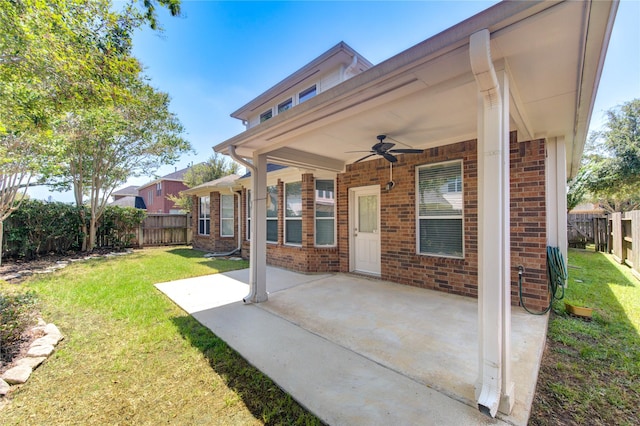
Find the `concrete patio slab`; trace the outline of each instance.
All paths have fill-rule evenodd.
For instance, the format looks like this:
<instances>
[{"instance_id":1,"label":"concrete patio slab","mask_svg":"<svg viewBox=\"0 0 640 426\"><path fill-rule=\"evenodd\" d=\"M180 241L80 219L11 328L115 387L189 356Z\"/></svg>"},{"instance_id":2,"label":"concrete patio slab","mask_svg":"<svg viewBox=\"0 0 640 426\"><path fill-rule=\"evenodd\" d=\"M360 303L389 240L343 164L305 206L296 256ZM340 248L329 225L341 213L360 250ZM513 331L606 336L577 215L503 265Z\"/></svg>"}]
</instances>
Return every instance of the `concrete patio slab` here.
<instances>
[{"instance_id":1,"label":"concrete patio slab","mask_svg":"<svg viewBox=\"0 0 640 426\"><path fill-rule=\"evenodd\" d=\"M474 384L477 368L477 304L472 299L348 275L305 275L270 267L267 272L269 301L256 305L245 305L240 301L248 292L248 270L159 284L158 288L272 379L299 402L329 424L509 424L523 425L527 422L546 334L547 316L536 317L514 308L512 318L512 344L513 376L516 383L516 403L512 415L491 419L479 413L475 407Z\"/></svg>"}]
</instances>

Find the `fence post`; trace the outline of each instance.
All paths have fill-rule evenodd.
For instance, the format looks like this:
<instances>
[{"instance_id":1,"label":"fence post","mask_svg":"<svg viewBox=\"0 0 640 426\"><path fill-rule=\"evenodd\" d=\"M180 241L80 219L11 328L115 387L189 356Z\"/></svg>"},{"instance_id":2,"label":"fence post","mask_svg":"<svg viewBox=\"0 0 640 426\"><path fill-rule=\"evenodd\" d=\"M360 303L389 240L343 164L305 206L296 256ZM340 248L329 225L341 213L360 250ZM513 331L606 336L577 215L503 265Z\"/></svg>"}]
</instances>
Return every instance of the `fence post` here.
<instances>
[{"instance_id":1,"label":"fence post","mask_svg":"<svg viewBox=\"0 0 640 426\"><path fill-rule=\"evenodd\" d=\"M620 263L624 263L623 254L623 245L622 222L622 212L616 212L611 214L612 224L612 237L613 241L612 254L615 260Z\"/></svg>"},{"instance_id":2,"label":"fence post","mask_svg":"<svg viewBox=\"0 0 640 426\"><path fill-rule=\"evenodd\" d=\"M631 220L631 238L632 240L630 244L632 271L633 275L640 280L640 212L638 210L627 213L628 216Z\"/></svg>"}]
</instances>

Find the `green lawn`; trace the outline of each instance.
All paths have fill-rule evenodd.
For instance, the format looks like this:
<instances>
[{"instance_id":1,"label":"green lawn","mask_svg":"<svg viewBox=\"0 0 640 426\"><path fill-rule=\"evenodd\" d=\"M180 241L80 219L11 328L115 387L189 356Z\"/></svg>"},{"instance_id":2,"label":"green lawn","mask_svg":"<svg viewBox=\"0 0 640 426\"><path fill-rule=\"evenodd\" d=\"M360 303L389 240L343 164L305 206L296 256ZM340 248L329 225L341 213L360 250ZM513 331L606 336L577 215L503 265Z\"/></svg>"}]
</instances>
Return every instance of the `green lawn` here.
<instances>
[{"instance_id":1,"label":"green lawn","mask_svg":"<svg viewBox=\"0 0 640 426\"><path fill-rule=\"evenodd\" d=\"M564 301L556 302L550 319L547 343L537 387L530 423L539 425L578 424L610 425L615 424L640 425L640 282L632 276L629 268L615 263L610 255L583 250L569 250L569 277L565 300L580 302L594 309L592 321L588 321L570 316L565 312Z\"/></svg>"},{"instance_id":2,"label":"green lawn","mask_svg":"<svg viewBox=\"0 0 640 426\"><path fill-rule=\"evenodd\" d=\"M302 408L268 378L255 369L222 341L177 307L154 287L155 283L247 267L247 262L204 259L202 253L185 248L160 248L138 251L133 255L74 264L50 276L34 278L22 285L37 292L43 318L57 325L66 337L51 358L34 372L28 383L10 394L0 416L2 425L100 424L183 425L206 424L320 424L319 420Z\"/></svg>"}]
</instances>

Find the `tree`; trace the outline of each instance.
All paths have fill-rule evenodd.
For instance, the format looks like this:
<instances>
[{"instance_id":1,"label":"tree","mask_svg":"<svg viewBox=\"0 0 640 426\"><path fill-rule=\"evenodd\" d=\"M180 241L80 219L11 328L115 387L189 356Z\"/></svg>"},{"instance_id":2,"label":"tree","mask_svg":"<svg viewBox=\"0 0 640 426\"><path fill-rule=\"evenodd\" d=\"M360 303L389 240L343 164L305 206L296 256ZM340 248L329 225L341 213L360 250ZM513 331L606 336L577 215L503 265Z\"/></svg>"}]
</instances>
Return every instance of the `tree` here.
<instances>
[{"instance_id":1,"label":"tree","mask_svg":"<svg viewBox=\"0 0 640 426\"><path fill-rule=\"evenodd\" d=\"M168 110L169 96L154 89L146 83L140 82L138 87L132 88L132 99L123 105L83 110L65 115L55 127L62 149L59 163L66 165L63 172L53 178L57 180L56 187L64 190L73 188L76 204L80 206L87 202L90 210L88 241L83 247L90 250L95 246L96 232L96 225L102 214L114 189L132 176L140 176L146 174L164 164L171 164L178 160L179 155L191 149L190 143L181 137L183 129L176 116Z\"/></svg>"},{"instance_id":2,"label":"tree","mask_svg":"<svg viewBox=\"0 0 640 426\"><path fill-rule=\"evenodd\" d=\"M187 170L183 177L184 182L187 187L191 188L204 183L215 180L228 175L237 173L239 168L238 164L234 162L228 162L225 157L218 153L215 153L205 162L197 164ZM188 212L192 210L192 198L181 193L177 196L173 195L168 195L168 199L172 201L182 210Z\"/></svg>"},{"instance_id":3,"label":"tree","mask_svg":"<svg viewBox=\"0 0 640 426\"><path fill-rule=\"evenodd\" d=\"M577 199L598 203L609 212L634 210L640 206L640 99L635 99L608 111L604 129L591 134L583 158L581 167L575 178L570 182L568 194L568 206Z\"/></svg>"},{"instance_id":4,"label":"tree","mask_svg":"<svg viewBox=\"0 0 640 426\"><path fill-rule=\"evenodd\" d=\"M11 134L0 135L0 250L0 265L2 256L4 222L20 205L26 194L26 190L35 170L37 169L37 163L33 160L38 158L37 153L38 144L34 141L29 139Z\"/></svg>"}]
</instances>

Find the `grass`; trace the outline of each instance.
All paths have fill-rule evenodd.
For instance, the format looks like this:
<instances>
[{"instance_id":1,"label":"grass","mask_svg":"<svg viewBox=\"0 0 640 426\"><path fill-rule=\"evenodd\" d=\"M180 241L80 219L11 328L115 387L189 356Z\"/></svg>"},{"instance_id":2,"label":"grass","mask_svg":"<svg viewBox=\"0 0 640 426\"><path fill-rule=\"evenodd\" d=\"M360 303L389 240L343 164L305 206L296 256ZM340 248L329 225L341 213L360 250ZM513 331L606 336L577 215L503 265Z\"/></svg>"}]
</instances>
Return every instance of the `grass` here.
<instances>
[{"instance_id":1,"label":"grass","mask_svg":"<svg viewBox=\"0 0 640 426\"><path fill-rule=\"evenodd\" d=\"M51 358L36 371L27 383L10 394L1 414L3 425L80 424L136 424L145 425L168 424L190 425L195 424L320 424L319 420L302 408L268 378L253 367L206 328L185 313L154 288L154 283L225 271L248 266L246 262L204 259L201 253L185 248L144 249L126 257L75 264L53 275L35 278L22 285L36 292L40 301L42 314L47 321L56 323L66 337Z\"/></svg>"},{"instance_id":2,"label":"grass","mask_svg":"<svg viewBox=\"0 0 640 426\"><path fill-rule=\"evenodd\" d=\"M565 298L593 308L593 319L588 321L568 315L565 310L564 301L556 302L550 319L547 341L530 419L532 425L578 424L607 425L634 425L640 423L640 282L633 277L629 269L614 262L611 256L586 250L569 250L569 279Z\"/></svg>"}]
</instances>

